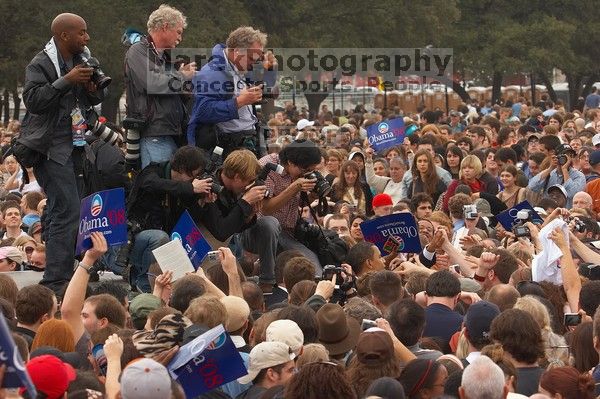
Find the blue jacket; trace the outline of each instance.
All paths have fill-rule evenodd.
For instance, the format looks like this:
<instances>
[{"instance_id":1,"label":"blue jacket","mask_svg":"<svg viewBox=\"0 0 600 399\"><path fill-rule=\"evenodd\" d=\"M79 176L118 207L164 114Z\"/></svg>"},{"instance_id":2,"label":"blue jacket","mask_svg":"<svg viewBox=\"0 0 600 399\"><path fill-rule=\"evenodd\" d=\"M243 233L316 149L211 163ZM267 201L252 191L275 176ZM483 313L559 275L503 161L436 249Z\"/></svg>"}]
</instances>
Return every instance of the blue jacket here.
<instances>
[{"instance_id":1,"label":"blue jacket","mask_svg":"<svg viewBox=\"0 0 600 399\"><path fill-rule=\"evenodd\" d=\"M197 129L206 124L214 124L238 118L238 110L234 98L235 91L234 82L234 71L231 65L224 57L225 44L218 44L213 47L211 60L197 72L193 80L195 100L189 121L187 132L188 145L195 145L195 133ZM271 86L275 84L276 73L272 71L266 71L264 81ZM252 74L246 75L252 82L258 79L253 79Z\"/></svg>"}]
</instances>

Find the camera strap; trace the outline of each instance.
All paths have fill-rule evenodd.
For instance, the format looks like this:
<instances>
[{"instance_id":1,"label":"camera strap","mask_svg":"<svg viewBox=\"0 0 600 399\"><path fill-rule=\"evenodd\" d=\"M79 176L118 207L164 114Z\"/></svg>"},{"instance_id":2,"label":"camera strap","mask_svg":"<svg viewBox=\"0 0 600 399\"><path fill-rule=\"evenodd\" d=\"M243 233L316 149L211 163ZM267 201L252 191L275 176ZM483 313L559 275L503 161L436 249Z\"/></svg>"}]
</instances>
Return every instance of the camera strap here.
<instances>
[{"instance_id":1,"label":"camera strap","mask_svg":"<svg viewBox=\"0 0 600 399\"><path fill-rule=\"evenodd\" d=\"M312 207L311 207L309 202L308 195L306 192L302 191L300 194L300 200L301 198L300 204L299 217L301 217L301 210L304 205L306 205L309 209L309 211L315 223L318 227L323 238L326 239L326 235L325 235L321 226L318 221L317 215L316 214ZM321 201L321 199L318 200Z\"/></svg>"}]
</instances>

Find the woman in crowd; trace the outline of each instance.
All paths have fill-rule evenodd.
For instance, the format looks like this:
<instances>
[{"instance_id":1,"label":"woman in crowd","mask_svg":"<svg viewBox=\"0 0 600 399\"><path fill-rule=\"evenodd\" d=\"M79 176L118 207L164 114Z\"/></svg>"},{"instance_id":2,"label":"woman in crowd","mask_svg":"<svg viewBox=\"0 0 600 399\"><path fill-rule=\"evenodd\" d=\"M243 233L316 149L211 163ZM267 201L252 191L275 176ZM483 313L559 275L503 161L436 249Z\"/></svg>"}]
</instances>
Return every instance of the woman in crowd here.
<instances>
[{"instance_id":1,"label":"woman in crowd","mask_svg":"<svg viewBox=\"0 0 600 399\"><path fill-rule=\"evenodd\" d=\"M384 158L378 158L373 161L373 167L375 175L379 176L388 177L389 177L389 165L388 161Z\"/></svg>"},{"instance_id":2,"label":"woman in crowd","mask_svg":"<svg viewBox=\"0 0 600 399\"><path fill-rule=\"evenodd\" d=\"M328 172L324 177L328 181L331 186L337 176L338 178L340 168L343 158L341 154L338 150L334 149L330 149L327 151L326 168Z\"/></svg>"},{"instance_id":3,"label":"woman in crowd","mask_svg":"<svg viewBox=\"0 0 600 399\"><path fill-rule=\"evenodd\" d=\"M356 210L367 215L372 215L372 195L368 184L360 182L360 170L358 164L353 161L345 161L341 168L339 177L337 182L333 185L331 193L331 199L333 202L344 201L356 206Z\"/></svg>"},{"instance_id":4,"label":"woman in crowd","mask_svg":"<svg viewBox=\"0 0 600 399\"><path fill-rule=\"evenodd\" d=\"M539 388L539 392L552 398L573 399L592 399L596 397L594 389L595 385L592 376L588 373L581 374L578 370L573 367L558 367L545 372L540 379Z\"/></svg>"},{"instance_id":5,"label":"woman in crowd","mask_svg":"<svg viewBox=\"0 0 600 399\"><path fill-rule=\"evenodd\" d=\"M485 152L485 171L486 171L492 176L497 179L499 175L499 167L496 161L495 162L495 157L496 149L494 148L488 148Z\"/></svg>"},{"instance_id":6,"label":"woman in crowd","mask_svg":"<svg viewBox=\"0 0 600 399\"><path fill-rule=\"evenodd\" d=\"M416 152L411 169L413 178L408 190L408 198L412 198L415 194L423 192L431 196L435 204L439 197L446 189L446 185L439 177L432 157L429 151L423 149Z\"/></svg>"},{"instance_id":7,"label":"woman in crowd","mask_svg":"<svg viewBox=\"0 0 600 399\"><path fill-rule=\"evenodd\" d=\"M444 393L444 386L448 377L447 371L443 365L433 360L419 359L415 359L407 364L401 374L399 380L402 384L407 398L412 399L436 399L441 397Z\"/></svg>"},{"instance_id":8,"label":"woman in crowd","mask_svg":"<svg viewBox=\"0 0 600 399\"><path fill-rule=\"evenodd\" d=\"M350 382L346 376L343 367L333 362L317 362L303 365L290 381L285 389L284 399L311 399L334 398L354 399L358 398Z\"/></svg>"},{"instance_id":9,"label":"woman in crowd","mask_svg":"<svg viewBox=\"0 0 600 399\"><path fill-rule=\"evenodd\" d=\"M366 220L367 220L366 216L362 214L353 214L349 220L350 224L350 234L353 239L357 242L363 241L364 239L362 232L360 228L360 224Z\"/></svg>"},{"instance_id":10,"label":"woman in crowd","mask_svg":"<svg viewBox=\"0 0 600 399\"><path fill-rule=\"evenodd\" d=\"M460 164L465 155L461 149L454 145L452 145L447 147L446 153L445 168L451 175L453 179L458 179L460 168Z\"/></svg>"},{"instance_id":11,"label":"woman in crowd","mask_svg":"<svg viewBox=\"0 0 600 399\"><path fill-rule=\"evenodd\" d=\"M448 201L454 194L458 185L463 184L467 185L473 193L476 193L482 191L484 187L484 183L479 180L479 177L482 173L482 167L481 162L477 156L473 155L468 155L462 160L458 180L453 180L450 184L444 196L443 205L443 210L448 213Z\"/></svg>"},{"instance_id":12,"label":"woman in crowd","mask_svg":"<svg viewBox=\"0 0 600 399\"><path fill-rule=\"evenodd\" d=\"M506 165L502 170L500 174L500 180L504 188L497 194L497 198L506 204L507 208L511 208L525 200L528 189L525 187L521 187L516 184L518 172L515 166L511 165Z\"/></svg>"}]
</instances>

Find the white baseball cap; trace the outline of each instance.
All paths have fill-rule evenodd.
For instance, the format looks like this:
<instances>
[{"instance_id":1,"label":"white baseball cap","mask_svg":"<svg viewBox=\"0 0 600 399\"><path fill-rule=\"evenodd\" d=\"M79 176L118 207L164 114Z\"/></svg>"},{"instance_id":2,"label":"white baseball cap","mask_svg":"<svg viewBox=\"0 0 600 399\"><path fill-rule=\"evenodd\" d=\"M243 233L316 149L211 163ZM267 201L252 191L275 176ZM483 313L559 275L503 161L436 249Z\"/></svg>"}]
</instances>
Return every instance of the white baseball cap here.
<instances>
[{"instance_id":1,"label":"white baseball cap","mask_svg":"<svg viewBox=\"0 0 600 399\"><path fill-rule=\"evenodd\" d=\"M284 343L288 345L297 356L299 353L302 348L304 341L304 336L302 331L299 327L296 322L286 319L281 320L277 320L270 323L266 330L266 341L269 342L275 341Z\"/></svg>"},{"instance_id":2,"label":"white baseball cap","mask_svg":"<svg viewBox=\"0 0 600 399\"><path fill-rule=\"evenodd\" d=\"M595 146L600 145L600 132L592 137L592 142L593 146Z\"/></svg>"},{"instance_id":3,"label":"white baseball cap","mask_svg":"<svg viewBox=\"0 0 600 399\"><path fill-rule=\"evenodd\" d=\"M301 131L307 127L313 126L315 122L314 121L310 121L306 119L302 119L297 122L297 126L296 126L298 131Z\"/></svg>"},{"instance_id":4,"label":"white baseball cap","mask_svg":"<svg viewBox=\"0 0 600 399\"><path fill-rule=\"evenodd\" d=\"M247 384L253 381L260 372L261 370L283 364L295 359L296 356L287 344L280 342L262 342L254 347L249 354L249 361L248 374L236 380L241 384Z\"/></svg>"}]
</instances>

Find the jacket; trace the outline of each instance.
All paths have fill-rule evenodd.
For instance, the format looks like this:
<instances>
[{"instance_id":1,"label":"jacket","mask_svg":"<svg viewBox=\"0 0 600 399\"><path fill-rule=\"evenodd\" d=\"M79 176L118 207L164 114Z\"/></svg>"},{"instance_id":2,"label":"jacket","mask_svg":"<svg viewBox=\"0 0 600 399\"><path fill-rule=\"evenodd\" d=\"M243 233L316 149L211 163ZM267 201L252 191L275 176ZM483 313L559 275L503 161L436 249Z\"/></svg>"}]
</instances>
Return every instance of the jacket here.
<instances>
[{"instance_id":1,"label":"jacket","mask_svg":"<svg viewBox=\"0 0 600 399\"><path fill-rule=\"evenodd\" d=\"M187 130L187 141L189 145L196 145L196 133L205 125L214 124L240 118L235 100L235 91L233 75L234 71L224 55L225 45L219 43L213 47L211 60L198 71L192 83L195 90L195 99ZM254 78L250 73L247 78L252 81L263 80L270 86L274 86L276 75L273 71L266 71L262 79Z\"/></svg>"},{"instance_id":2,"label":"jacket","mask_svg":"<svg viewBox=\"0 0 600 399\"><path fill-rule=\"evenodd\" d=\"M189 211L193 219L197 220L198 204L197 206L198 195L194 193L192 183L173 180L170 177L170 162L152 163L142 170L135 180L127 201L127 214L129 222L138 222L142 230L157 229L170 232L185 209Z\"/></svg>"},{"instance_id":3,"label":"jacket","mask_svg":"<svg viewBox=\"0 0 600 399\"><path fill-rule=\"evenodd\" d=\"M127 109L127 117L145 120L147 124L144 130L140 132L142 137L163 136L180 136L185 131L188 116L185 104L187 98L181 89L185 83L185 77L178 71L174 67L166 53L159 55L149 37L143 37L140 41L132 45L128 50L125 57L125 78Z\"/></svg>"},{"instance_id":4,"label":"jacket","mask_svg":"<svg viewBox=\"0 0 600 399\"><path fill-rule=\"evenodd\" d=\"M244 200L235 196L224 187L223 183L219 177L219 184L223 186L223 189L215 202L206 204L199 213L199 220L217 240L224 241L234 234L239 233L253 225L256 221L256 215L253 216L251 220L247 222L247 220L253 212L253 207ZM216 174L220 176L220 172Z\"/></svg>"},{"instance_id":5,"label":"jacket","mask_svg":"<svg viewBox=\"0 0 600 399\"><path fill-rule=\"evenodd\" d=\"M586 185L585 177L583 173L571 167L569 170L569 178L565 181L563 181L562 173L559 174L556 169L552 170L546 180L541 178L541 173L533 177L529 182L528 188L535 192L542 192L545 196L549 187L559 184L562 185L568 194L566 208L571 209L573 198L576 193L581 191L585 191Z\"/></svg>"},{"instance_id":6,"label":"jacket","mask_svg":"<svg viewBox=\"0 0 600 399\"><path fill-rule=\"evenodd\" d=\"M63 165L67 162L71 154L73 146L71 127L71 112L78 101L85 118L87 110L98 104L104 99L104 94L101 90L91 94L81 85L72 85L61 76L58 60L59 55L52 38L44 50L38 53L30 62L26 68L23 98L27 111L23 120L19 142L32 150L36 151ZM81 60L77 55L73 59L73 65L79 64Z\"/></svg>"}]
</instances>

